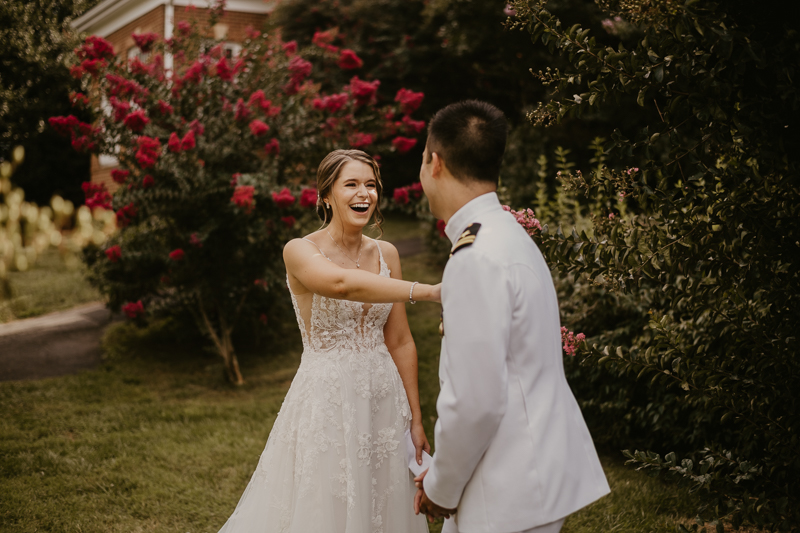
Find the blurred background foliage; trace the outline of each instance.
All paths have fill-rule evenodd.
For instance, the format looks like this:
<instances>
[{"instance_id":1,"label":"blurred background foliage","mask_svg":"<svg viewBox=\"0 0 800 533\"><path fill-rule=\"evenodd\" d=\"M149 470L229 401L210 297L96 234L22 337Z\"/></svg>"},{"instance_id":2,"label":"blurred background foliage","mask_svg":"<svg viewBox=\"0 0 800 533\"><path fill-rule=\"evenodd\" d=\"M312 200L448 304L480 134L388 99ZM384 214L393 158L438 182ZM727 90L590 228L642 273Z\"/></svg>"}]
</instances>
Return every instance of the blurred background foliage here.
<instances>
[{"instance_id":1,"label":"blurred background foliage","mask_svg":"<svg viewBox=\"0 0 800 533\"><path fill-rule=\"evenodd\" d=\"M96 4L99 0L5 0L0 5L0 107L0 158L8 158L14 146L21 145L26 150L27 162L14 175L14 184L24 189L29 200L41 205L47 204L52 196L56 194L77 204L82 202L81 182L89 175L89 156L84 154L77 154L71 149L69 141L59 137L45 124L48 117L67 113L71 107L68 93L79 88L79 82L71 77L65 61L77 43L77 37L70 27L70 22Z\"/></svg>"}]
</instances>

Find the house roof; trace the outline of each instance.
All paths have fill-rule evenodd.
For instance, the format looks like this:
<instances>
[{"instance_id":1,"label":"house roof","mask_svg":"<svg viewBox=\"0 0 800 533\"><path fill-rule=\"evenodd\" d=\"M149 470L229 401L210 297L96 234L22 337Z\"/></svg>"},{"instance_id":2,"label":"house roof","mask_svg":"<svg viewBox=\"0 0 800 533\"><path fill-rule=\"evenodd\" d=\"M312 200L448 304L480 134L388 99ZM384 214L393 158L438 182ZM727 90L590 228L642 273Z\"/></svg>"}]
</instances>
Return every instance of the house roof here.
<instances>
[{"instance_id":1,"label":"house roof","mask_svg":"<svg viewBox=\"0 0 800 533\"><path fill-rule=\"evenodd\" d=\"M192 5L202 8L208 5L202 0L197 1L191 0L102 0L100 3L73 21L71 25L77 32L94 34L105 37L161 5L180 7ZM226 5L226 11L263 14L273 10L276 1L254 0L227 0Z\"/></svg>"}]
</instances>

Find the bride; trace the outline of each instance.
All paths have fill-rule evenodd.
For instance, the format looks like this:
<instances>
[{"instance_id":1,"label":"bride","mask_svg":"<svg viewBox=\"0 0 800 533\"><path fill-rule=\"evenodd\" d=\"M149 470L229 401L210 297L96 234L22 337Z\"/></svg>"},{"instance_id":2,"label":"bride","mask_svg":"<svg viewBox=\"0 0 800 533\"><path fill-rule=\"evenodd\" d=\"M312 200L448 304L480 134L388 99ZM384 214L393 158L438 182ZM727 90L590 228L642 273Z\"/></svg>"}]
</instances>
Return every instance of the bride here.
<instances>
[{"instance_id":1,"label":"bride","mask_svg":"<svg viewBox=\"0 0 800 533\"><path fill-rule=\"evenodd\" d=\"M374 215L377 226L383 220L378 207L383 191L377 162L360 150L337 150L326 156L319 166L317 178L317 210L326 227L304 238L290 241L283 249L288 283L303 342L301 364L287 394L256 469L235 510L219 533L259 532L328 533L403 533L428 532L424 516L414 514L413 501L416 490L406 457L405 432L410 429L418 460L430 447L422 427L417 378L417 355L406 317L404 301L439 301L440 287L402 281L398 252L392 244L363 237L362 230Z\"/></svg>"}]
</instances>

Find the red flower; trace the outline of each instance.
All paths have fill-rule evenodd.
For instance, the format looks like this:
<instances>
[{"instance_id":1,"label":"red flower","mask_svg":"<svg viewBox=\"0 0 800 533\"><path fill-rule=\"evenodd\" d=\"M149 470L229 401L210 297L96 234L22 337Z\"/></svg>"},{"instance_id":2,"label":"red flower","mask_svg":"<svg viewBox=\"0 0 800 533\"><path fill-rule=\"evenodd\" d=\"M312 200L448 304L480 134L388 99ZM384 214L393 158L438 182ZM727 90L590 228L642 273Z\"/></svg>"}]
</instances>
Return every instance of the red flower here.
<instances>
[{"instance_id":1,"label":"red flower","mask_svg":"<svg viewBox=\"0 0 800 533\"><path fill-rule=\"evenodd\" d=\"M142 181L142 187L144 188L148 188L154 185L154 180L153 176L148 174L149 175L145 175Z\"/></svg>"},{"instance_id":2,"label":"red flower","mask_svg":"<svg viewBox=\"0 0 800 533\"><path fill-rule=\"evenodd\" d=\"M83 71L88 73L95 78L99 73L100 69L105 68L107 64L106 60L96 59L86 59L81 62L81 67Z\"/></svg>"},{"instance_id":3,"label":"red flower","mask_svg":"<svg viewBox=\"0 0 800 533\"><path fill-rule=\"evenodd\" d=\"M397 204L405 205L409 203L409 196L407 188L395 188L393 194L393 199Z\"/></svg>"},{"instance_id":4,"label":"red flower","mask_svg":"<svg viewBox=\"0 0 800 533\"><path fill-rule=\"evenodd\" d=\"M353 50L347 49L343 49L340 54L338 62L339 67L346 70L359 68L363 66L363 62L356 54Z\"/></svg>"},{"instance_id":5,"label":"red flower","mask_svg":"<svg viewBox=\"0 0 800 533\"><path fill-rule=\"evenodd\" d=\"M231 183L230 181L231 187L236 187L237 183L238 185L238 180L241 176L241 173L234 173L232 176Z\"/></svg>"},{"instance_id":6,"label":"red flower","mask_svg":"<svg viewBox=\"0 0 800 533\"><path fill-rule=\"evenodd\" d=\"M255 106L257 106L266 113L270 112L271 101L266 99L264 91L260 89L252 93L248 101L248 106L252 108Z\"/></svg>"},{"instance_id":7,"label":"red flower","mask_svg":"<svg viewBox=\"0 0 800 533\"><path fill-rule=\"evenodd\" d=\"M189 123L189 129L195 133L196 135L200 135L204 134L204 126L196 119Z\"/></svg>"},{"instance_id":8,"label":"red flower","mask_svg":"<svg viewBox=\"0 0 800 533\"><path fill-rule=\"evenodd\" d=\"M85 205L91 209L98 207L104 209L110 210L112 199L106 189L105 184L99 184L88 182L83 182L82 187L85 197Z\"/></svg>"},{"instance_id":9,"label":"red flower","mask_svg":"<svg viewBox=\"0 0 800 533\"><path fill-rule=\"evenodd\" d=\"M118 262L121 257L121 248L118 244L114 246L112 246L105 250L105 254L110 261L115 263Z\"/></svg>"},{"instance_id":10,"label":"red flower","mask_svg":"<svg viewBox=\"0 0 800 533\"><path fill-rule=\"evenodd\" d=\"M133 201L116 212L117 225L124 227L131 223L131 219L135 217L137 213L137 210Z\"/></svg>"},{"instance_id":11,"label":"red flower","mask_svg":"<svg viewBox=\"0 0 800 533\"><path fill-rule=\"evenodd\" d=\"M199 61L195 61L192 65L186 72L183 78L183 81L190 81L196 84L200 82L202 77L205 72L205 65Z\"/></svg>"},{"instance_id":12,"label":"red flower","mask_svg":"<svg viewBox=\"0 0 800 533\"><path fill-rule=\"evenodd\" d=\"M157 104L159 112L163 115L168 115L173 113L173 107L169 104L165 102L162 100L158 100Z\"/></svg>"},{"instance_id":13,"label":"red flower","mask_svg":"<svg viewBox=\"0 0 800 533\"><path fill-rule=\"evenodd\" d=\"M125 125L133 131L133 132L138 133L142 131L147 123L149 123L149 120L142 109L130 113L124 120Z\"/></svg>"},{"instance_id":14,"label":"red flower","mask_svg":"<svg viewBox=\"0 0 800 533\"><path fill-rule=\"evenodd\" d=\"M252 134L257 137L265 134L270 130L269 126L260 120L256 119L252 121L248 124Z\"/></svg>"},{"instance_id":15,"label":"red flower","mask_svg":"<svg viewBox=\"0 0 800 533\"><path fill-rule=\"evenodd\" d=\"M350 135L349 140L351 148L356 149L360 149L366 147L374 142L374 135L360 132L356 132Z\"/></svg>"},{"instance_id":16,"label":"red flower","mask_svg":"<svg viewBox=\"0 0 800 533\"><path fill-rule=\"evenodd\" d=\"M78 152L83 153L88 152L95 148L96 144L86 135L73 137L71 144L74 150Z\"/></svg>"},{"instance_id":17,"label":"red flower","mask_svg":"<svg viewBox=\"0 0 800 533\"><path fill-rule=\"evenodd\" d=\"M80 121L74 115L70 115L65 117L61 116L52 117L48 119L50 126L60 135L65 136L70 135L75 127L77 126Z\"/></svg>"},{"instance_id":18,"label":"red flower","mask_svg":"<svg viewBox=\"0 0 800 533\"><path fill-rule=\"evenodd\" d=\"M135 319L140 316L144 315L144 309L141 300L134 303L130 302L122 306L122 310L129 319Z\"/></svg>"},{"instance_id":19,"label":"red flower","mask_svg":"<svg viewBox=\"0 0 800 533\"><path fill-rule=\"evenodd\" d=\"M288 57L289 57L296 53L298 47L297 43L298 42L294 40L284 43L283 43L282 47Z\"/></svg>"},{"instance_id":20,"label":"red flower","mask_svg":"<svg viewBox=\"0 0 800 533\"><path fill-rule=\"evenodd\" d=\"M189 22L185 21L181 21L177 22L176 27L178 31L178 33L184 36L189 34L191 30L191 26Z\"/></svg>"},{"instance_id":21,"label":"red flower","mask_svg":"<svg viewBox=\"0 0 800 533\"><path fill-rule=\"evenodd\" d=\"M311 42L315 45L326 49L328 44L329 46L337 36L337 32L336 28L332 28L323 32L317 31L314 35Z\"/></svg>"},{"instance_id":22,"label":"red flower","mask_svg":"<svg viewBox=\"0 0 800 533\"><path fill-rule=\"evenodd\" d=\"M129 70L135 75L150 75L150 68L139 60L136 56L129 61L128 66Z\"/></svg>"},{"instance_id":23,"label":"red flower","mask_svg":"<svg viewBox=\"0 0 800 533\"><path fill-rule=\"evenodd\" d=\"M317 200L317 193L316 189L312 188L305 188L301 191L300 202L301 207L308 208L312 208L316 206Z\"/></svg>"},{"instance_id":24,"label":"red flower","mask_svg":"<svg viewBox=\"0 0 800 533\"><path fill-rule=\"evenodd\" d=\"M159 155L160 147L160 141L156 138L152 138L144 136L140 136L137 140L138 149L135 156L140 166L144 169L149 168L154 166Z\"/></svg>"},{"instance_id":25,"label":"red flower","mask_svg":"<svg viewBox=\"0 0 800 533\"><path fill-rule=\"evenodd\" d=\"M293 227L296 222L296 220L294 216L283 216L285 217L281 217L281 221L289 228Z\"/></svg>"},{"instance_id":26,"label":"red flower","mask_svg":"<svg viewBox=\"0 0 800 533\"><path fill-rule=\"evenodd\" d=\"M355 75L350 82L350 91L357 104L362 105L369 103L374 97L380 84L379 79L372 82L362 81Z\"/></svg>"},{"instance_id":27,"label":"red flower","mask_svg":"<svg viewBox=\"0 0 800 533\"><path fill-rule=\"evenodd\" d=\"M436 227L439 233L440 237L446 237L445 228L446 228L446 224L444 220L437 220Z\"/></svg>"},{"instance_id":28,"label":"red flower","mask_svg":"<svg viewBox=\"0 0 800 533\"><path fill-rule=\"evenodd\" d=\"M402 122L406 127L407 133L411 134L415 134L420 133L424 129L426 125L425 121L418 121L414 120L407 116L402 117Z\"/></svg>"},{"instance_id":29,"label":"red flower","mask_svg":"<svg viewBox=\"0 0 800 533\"><path fill-rule=\"evenodd\" d=\"M181 150L189 150L195 148L196 144L195 134L193 130L189 130L186 134L181 141Z\"/></svg>"},{"instance_id":30,"label":"red flower","mask_svg":"<svg viewBox=\"0 0 800 533\"><path fill-rule=\"evenodd\" d=\"M77 65L74 65L69 68L70 75L74 78L79 79L81 79L84 73L84 72L83 68Z\"/></svg>"},{"instance_id":31,"label":"red flower","mask_svg":"<svg viewBox=\"0 0 800 533\"><path fill-rule=\"evenodd\" d=\"M83 107L89 105L89 100L83 93L75 92L71 92L69 95L69 99L73 106L79 106Z\"/></svg>"},{"instance_id":32,"label":"red flower","mask_svg":"<svg viewBox=\"0 0 800 533\"><path fill-rule=\"evenodd\" d=\"M248 38L252 40L258 38L261 34L261 32L257 30L251 25L247 25L245 29L245 32Z\"/></svg>"},{"instance_id":33,"label":"red flower","mask_svg":"<svg viewBox=\"0 0 800 533\"><path fill-rule=\"evenodd\" d=\"M396 93L395 101L400 103L402 112L407 115L412 113L418 109L424 97L424 93L411 91L404 88L402 88Z\"/></svg>"},{"instance_id":34,"label":"red flower","mask_svg":"<svg viewBox=\"0 0 800 533\"><path fill-rule=\"evenodd\" d=\"M76 49L76 53L79 59L112 59L115 55L113 47L111 43L101 37L94 35L90 35L80 47Z\"/></svg>"},{"instance_id":35,"label":"red flower","mask_svg":"<svg viewBox=\"0 0 800 533\"><path fill-rule=\"evenodd\" d=\"M120 100L114 96L110 96L109 102L114 112L114 117L115 121L120 122L124 121L128 114L130 110L130 103Z\"/></svg>"},{"instance_id":36,"label":"red flower","mask_svg":"<svg viewBox=\"0 0 800 533\"><path fill-rule=\"evenodd\" d=\"M348 93L340 93L333 95L325 96L321 98L315 98L313 101L313 105L315 109L326 110L332 113L338 111L344 107L349 97Z\"/></svg>"},{"instance_id":37,"label":"red flower","mask_svg":"<svg viewBox=\"0 0 800 533\"><path fill-rule=\"evenodd\" d=\"M245 209L245 212L249 214L253 208L253 204L254 186L237 186L230 201L239 207Z\"/></svg>"},{"instance_id":38,"label":"red flower","mask_svg":"<svg viewBox=\"0 0 800 533\"><path fill-rule=\"evenodd\" d=\"M399 153L402 154L407 152L413 148L417 143L417 139L404 137L397 137L392 140L392 144Z\"/></svg>"},{"instance_id":39,"label":"red flower","mask_svg":"<svg viewBox=\"0 0 800 533\"><path fill-rule=\"evenodd\" d=\"M168 140L168 149L172 152L178 153L181 149L181 143L180 138L176 132L172 132Z\"/></svg>"},{"instance_id":40,"label":"red flower","mask_svg":"<svg viewBox=\"0 0 800 533\"><path fill-rule=\"evenodd\" d=\"M215 64L217 76L224 81L231 81L233 78L233 74L229 66L225 57L224 56Z\"/></svg>"},{"instance_id":41,"label":"red flower","mask_svg":"<svg viewBox=\"0 0 800 533\"><path fill-rule=\"evenodd\" d=\"M272 195L274 201L279 208L289 207L296 201L295 197L293 196L288 188L284 188L278 193L273 192Z\"/></svg>"},{"instance_id":42,"label":"red flower","mask_svg":"<svg viewBox=\"0 0 800 533\"><path fill-rule=\"evenodd\" d=\"M236 104L235 113L235 120L242 121L247 120L250 114L250 112L247 108L243 100L244 99L239 98Z\"/></svg>"},{"instance_id":43,"label":"red flower","mask_svg":"<svg viewBox=\"0 0 800 533\"><path fill-rule=\"evenodd\" d=\"M178 248L169 253L169 258L173 261L180 261L184 259L184 255L185 255L184 251L182 249Z\"/></svg>"},{"instance_id":44,"label":"red flower","mask_svg":"<svg viewBox=\"0 0 800 533\"><path fill-rule=\"evenodd\" d=\"M299 56L294 56L289 62L287 67L291 75L290 77L292 85L299 85L311 72L312 68L312 64L308 61Z\"/></svg>"},{"instance_id":45,"label":"red flower","mask_svg":"<svg viewBox=\"0 0 800 533\"><path fill-rule=\"evenodd\" d=\"M268 142L264 145L264 150L267 155L278 155L280 152L280 146L279 142L275 137Z\"/></svg>"},{"instance_id":46,"label":"red flower","mask_svg":"<svg viewBox=\"0 0 800 533\"><path fill-rule=\"evenodd\" d=\"M198 248L202 248L203 244L203 241L198 237L200 236L196 233L191 233L189 241L191 245Z\"/></svg>"},{"instance_id":47,"label":"red flower","mask_svg":"<svg viewBox=\"0 0 800 533\"><path fill-rule=\"evenodd\" d=\"M131 36L136 44L142 52L146 53L150 51L153 45L160 35L152 32L140 34L132 34Z\"/></svg>"},{"instance_id":48,"label":"red flower","mask_svg":"<svg viewBox=\"0 0 800 533\"><path fill-rule=\"evenodd\" d=\"M128 177L130 173L128 170L123 170L115 169L111 171L111 176L113 181L119 184L124 183Z\"/></svg>"}]
</instances>

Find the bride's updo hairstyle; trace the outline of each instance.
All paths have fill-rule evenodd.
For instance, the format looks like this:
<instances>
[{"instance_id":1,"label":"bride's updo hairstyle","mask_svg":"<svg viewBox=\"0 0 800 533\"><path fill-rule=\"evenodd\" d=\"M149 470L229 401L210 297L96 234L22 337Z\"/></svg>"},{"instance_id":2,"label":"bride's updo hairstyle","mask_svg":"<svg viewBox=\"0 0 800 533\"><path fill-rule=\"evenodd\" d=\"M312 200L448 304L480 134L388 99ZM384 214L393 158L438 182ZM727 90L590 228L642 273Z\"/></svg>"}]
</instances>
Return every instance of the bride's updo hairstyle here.
<instances>
[{"instance_id":1,"label":"bride's updo hairstyle","mask_svg":"<svg viewBox=\"0 0 800 533\"><path fill-rule=\"evenodd\" d=\"M340 149L331 152L323 159L318 168L317 177L317 189L318 193L316 206L317 214L323 223L322 227L331 222L333 215L333 208L325 206L324 200L331 192L333 185L338 178L344 165L352 160L363 163L371 168L376 181L377 202L375 207L373 227L378 229L381 236L383 232L381 225L385 220L379 208L383 197L383 187L377 162L371 156L360 150L348 149L350 150Z\"/></svg>"}]
</instances>

